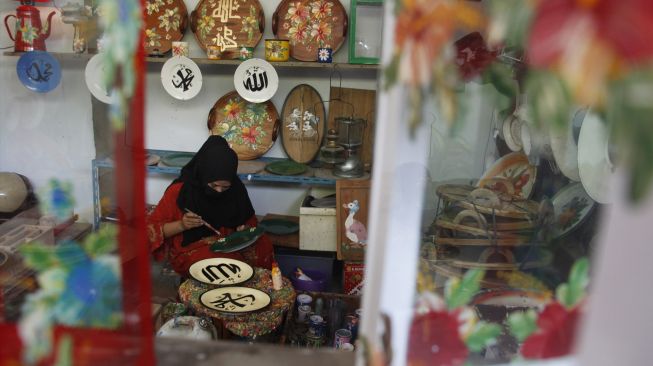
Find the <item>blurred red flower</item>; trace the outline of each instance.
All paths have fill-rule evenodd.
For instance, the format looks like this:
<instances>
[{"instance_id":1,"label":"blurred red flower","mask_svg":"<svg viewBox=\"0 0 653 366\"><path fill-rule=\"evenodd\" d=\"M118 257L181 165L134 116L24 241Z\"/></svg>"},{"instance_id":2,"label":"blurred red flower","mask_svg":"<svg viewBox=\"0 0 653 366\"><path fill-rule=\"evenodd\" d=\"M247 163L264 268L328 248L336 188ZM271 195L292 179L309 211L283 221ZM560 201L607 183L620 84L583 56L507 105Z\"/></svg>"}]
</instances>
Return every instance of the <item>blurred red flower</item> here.
<instances>
[{"instance_id":1,"label":"blurred red flower","mask_svg":"<svg viewBox=\"0 0 653 366\"><path fill-rule=\"evenodd\" d=\"M459 335L459 321L455 312L450 313L446 311L432 311L425 314L415 316L411 325L409 338L408 365L415 366L450 366L461 365L465 362L468 355L468 350L465 344Z\"/></svg>"},{"instance_id":2,"label":"blurred red flower","mask_svg":"<svg viewBox=\"0 0 653 366\"><path fill-rule=\"evenodd\" d=\"M552 302L540 313L537 320L538 330L527 338L522 346L521 353L525 358L536 359L544 359L564 356L570 354L574 345L575 336L581 313L578 305L569 311L558 302Z\"/></svg>"}]
</instances>

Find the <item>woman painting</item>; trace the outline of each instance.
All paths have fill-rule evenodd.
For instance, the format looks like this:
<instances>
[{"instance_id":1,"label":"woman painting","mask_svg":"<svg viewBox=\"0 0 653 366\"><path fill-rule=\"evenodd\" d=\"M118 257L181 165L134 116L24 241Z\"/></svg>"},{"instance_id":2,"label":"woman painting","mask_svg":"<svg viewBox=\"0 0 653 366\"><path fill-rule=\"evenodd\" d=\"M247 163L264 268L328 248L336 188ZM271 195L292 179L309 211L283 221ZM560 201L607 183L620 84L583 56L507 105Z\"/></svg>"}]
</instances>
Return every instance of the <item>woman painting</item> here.
<instances>
[{"instance_id":1,"label":"woman painting","mask_svg":"<svg viewBox=\"0 0 653 366\"><path fill-rule=\"evenodd\" d=\"M167 189L153 212L149 215L147 225L148 237L152 253L158 260L167 257L176 273L187 276L189 267L198 260L214 257L225 257L243 261L253 266L270 269L273 257L273 248L270 240L264 235L253 244L242 250L230 253L217 253L210 250L206 238L217 239L217 234L208 227L205 222L219 231L222 236L257 226L257 220L245 186L237 175L238 157L222 136L210 136L190 162L183 167L180 175Z\"/></svg>"}]
</instances>

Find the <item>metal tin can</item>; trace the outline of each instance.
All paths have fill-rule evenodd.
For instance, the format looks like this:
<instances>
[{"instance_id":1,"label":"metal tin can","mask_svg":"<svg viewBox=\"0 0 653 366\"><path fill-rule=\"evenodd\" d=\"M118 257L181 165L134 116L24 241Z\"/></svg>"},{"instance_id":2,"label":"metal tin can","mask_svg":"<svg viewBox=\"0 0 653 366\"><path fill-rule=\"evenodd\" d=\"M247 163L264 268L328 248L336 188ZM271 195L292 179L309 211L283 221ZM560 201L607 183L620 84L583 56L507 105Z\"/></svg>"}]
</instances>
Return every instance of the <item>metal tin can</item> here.
<instances>
[{"instance_id":1,"label":"metal tin can","mask_svg":"<svg viewBox=\"0 0 653 366\"><path fill-rule=\"evenodd\" d=\"M349 314L345 316L345 328L351 331L351 342L355 342L357 336L359 319L353 314Z\"/></svg>"},{"instance_id":2,"label":"metal tin can","mask_svg":"<svg viewBox=\"0 0 653 366\"><path fill-rule=\"evenodd\" d=\"M325 334L325 330L324 321L322 317L323 316L315 315L311 315L309 318L309 333L316 336L324 336Z\"/></svg>"},{"instance_id":3,"label":"metal tin can","mask_svg":"<svg viewBox=\"0 0 653 366\"><path fill-rule=\"evenodd\" d=\"M289 60L289 40L269 39L265 39L265 57L267 61L278 62L283 62Z\"/></svg>"},{"instance_id":4,"label":"metal tin can","mask_svg":"<svg viewBox=\"0 0 653 366\"><path fill-rule=\"evenodd\" d=\"M219 46L209 45L207 48L206 53L207 51L207 57L210 59L220 59L222 52L221 54L221 50Z\"/></svg>"},{"instance_id":5,"label":"metal tin can","mask_svg":"<svg viewBox=\"0 0 653 366\"><path fill-rule=\"evenodd\" d=\"M189 46L188 42L180 42L174 41L176 42L172 42L172 52L173 56L182 56L189 57L190 53L189 52Z\"/></svg>"},{"instance_id":6,"label":"metal tin can","mask_svg":"<svg viewBox=\"0 0 653 366\"><path fill-rule=\"evenodd\" d=\"M239 52L239 60L247 60L252 58L253 56L254 51L254 47L240 47Z\"/></svg>"},{"instance_id":7,"label":"metal tin can","mask_svg":"<svg viewBox=\"0 0 653 366\"><path fill-rule=\"evenodd\" d=\"M309 305L302 305L298 307L298 314L297 321L301 322L305 322L309 316L309 315L311 311L311 306Z\"/></svg>"},{"instance_id":8,"label":"metal tin can","mask_svg":"<svg viewBox=\"0 0 653 366\"><path fill-rule=\"evenodd\" d=\"M340 329L335 332L334 341L334 346L336 349L340 349L345 343L350 343L352 335L351 331L347 329Z\"/></svg>"},{"instance_id":9,"label":"metal tin can","mask_svg":"<svg viewBox=\"0 0 653 366\"><path fill-rule=\"evenodd\" d=\"M308 333L306 336L306 344L308 348L320 348L324 342L324 335L315 335Z\"/></svg>"},{"instance_id":10,"label":"metal tin can","mask_svg":"<svg viewBox=\"0 0 653 366\"><path fill-rule=\"evenodd\" d=\"M312 297L310 295L306 294L298 294L296 298L296 303L297 307L304 305L311 305L312 301Z\"/></svg>"}]
</instances>

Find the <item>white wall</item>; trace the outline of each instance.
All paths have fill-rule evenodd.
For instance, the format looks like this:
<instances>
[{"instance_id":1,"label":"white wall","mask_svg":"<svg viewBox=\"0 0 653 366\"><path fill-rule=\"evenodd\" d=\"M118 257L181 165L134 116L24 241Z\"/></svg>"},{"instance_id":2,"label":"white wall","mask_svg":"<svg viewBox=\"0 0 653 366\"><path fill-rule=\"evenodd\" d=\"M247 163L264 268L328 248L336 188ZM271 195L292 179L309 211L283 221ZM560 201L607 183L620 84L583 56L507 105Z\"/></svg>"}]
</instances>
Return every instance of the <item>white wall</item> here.
<instances>
[{"instance_id":1,"label":"white wall","mask_svg":"<svg viewBox=\"0 0 653 366\"><path fill-rule=\"evenodd\" d=\"M63 77L60 86L50 93L38 94L25 89L17 79L15 71L17 57L0 56L0 96L0 171L15 171L28 177L39 190L52 176L74 182L76 203L75 211L79 213L84 221L92 221L91 159L95 157L91 111L91 99L84 82L84 63L80 61L62 63ZM192 100L183 102L173 99L162 88L159 77L162 62L148 65L146 113L146 147L154 149L196 151L208 135L206 120L208 112L218 98L233 89L232 66L200 65L203 75L203 90ZM298 207L308 187L283 188L249 184L249 191L257 214L275 213L298 214ZM279 112L289 91L298 84L307 83L315 87L325 101L329 98L329 71L279 69L280 86L272 101ZM72 26L61 23L59 16L54 16L53 33L47 41L48 51L69 52L72 41ZM360 75L355 71L343 72L342 87L376 89L376 80L370 71ZM265 33L255 52L255 56L263 58L265 38L274 38L271 32L271 16L280 0L261 0L266 17ZM151 177L147 182L147 203L157 203L171 177ZM184 40L190 43L191 57L206 57L188 28ZM278 139L266 156L281 157L286 156ZM347 62L347 39L335 57L335 61ZM3 29L0 33L0 46L10 46L14 44ZM16 4L4 2L0 7L3 17L15 9ZM199 0L185 0L189 13L195 8ZM41 7L42 18L51 10ZM343 5L348 9L350 0L342 0ZM323 195L329 191L317 190ZM338 83L334 77L334 87Z\"/></svg>"}]
</instances>

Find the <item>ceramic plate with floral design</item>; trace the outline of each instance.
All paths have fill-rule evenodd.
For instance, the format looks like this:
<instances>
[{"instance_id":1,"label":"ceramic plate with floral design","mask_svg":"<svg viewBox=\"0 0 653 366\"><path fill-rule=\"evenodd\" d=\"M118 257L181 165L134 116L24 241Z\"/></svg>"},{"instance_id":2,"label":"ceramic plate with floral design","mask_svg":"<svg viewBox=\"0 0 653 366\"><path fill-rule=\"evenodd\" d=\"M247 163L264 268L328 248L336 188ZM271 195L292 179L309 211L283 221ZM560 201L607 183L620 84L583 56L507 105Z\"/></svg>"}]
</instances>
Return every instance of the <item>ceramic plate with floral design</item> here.
<instances>
[{"instance_id":1,"label":"ceramic plate with floral design","mask_svg":"<svg viewBox=\"0 0 653 366\"><path fill-rule=\"evenodd\" d=\"M183 0L146 0L144 10L144 19L145 39L144 43L145 51L148 55L157 56L161 56L171 50L173 41L180 41L183 37L188 21L188 16L187 9Z\"/></svg>"},{"instance_id":2,"label":"ceramic plate with floral design","mask_svg":"<svg viewBox=\"0 0 653 366\"><path fill-rule=\"evenodd\" d=\"M209 290L200 295L200 302L205 306L216 311L230 313L246 313L262 309L269 305L271 301L270 295L260 290L252 288L231 286Z\"/></svg>"},{"instance_id":3,"label":"ceramic plate with floral design","mask_svg":"<svg viewBox=\"0 0 653 366\"><path fill-rule=\"evenodd\" d=\"M260 157L270 149L276 139L276 130L279 124L277 111L272 102L268 101L264 103L251 103L241 98L235 90L221 97L215 104L209 113L207 124L209 131L213 134L223 136L237 153L239 160L250 160Z\"/></svg>"},{"instance_id":4,"label":"ceramic plate with floral design","mask_svg":"<svg viewBox=\"0 0 653 366\"><path fill-rule=\"evenodd\" d=\"M553 198L553 202L555 218L554 236L559 237L566 234L575 228L585 220L595 205L595 201L587 194L581 183L572 183L561 189Z\"/></svg>"},{"instance_id":5,"label":"ceramic plate with floral design","mask_svg":"<svg viewBox=\"0 0 653 366\"><path fill-rule=\"evenodd\" d=\"M486 186L486 182L493 178L506 178L513 186L514 195L524 198L530 197L534 185L537 172L537 167L530 164L527 156L520 152L515 152L504 156L495 162L493 166L488 170L484 174L479 181L478 186L492 189L492 186Z\"/></svg>"},{"instance_id":6,"label":"ceramic plate with floral design","mask_svg":"<svg viewBox=\"0 0 653 366\"><path fill-rule=\"evenodd\" d=\"M258 0L200 0L195 9L191 13L191 28L201 48L206 50L208 46L217 46L224 55L227 50L236 50L242 47L255 47L262 37L265 26L264 14L261 5ZM238 52L229 52L230 57L238 59Z\"/></svg>"},{"instance_id":7,"label":"ceramic plate with floral design","mask_svg":"<svg viewBox=\"0 0 653 366\"><path fill-rule=\"evenodd\" d=\"M251 278L254 274L254 270L251 266L244 262L229 258L209 258L198 261L192 264L189 269L189 274L195 279L201 282L214 285L233 285L245 282Z\"/></svg>"},{"instance_id":8,"label":"ceramic plate with floral design","mask_svg":"<svg viewBox=\"0 0 653 366\"><path fill-rule=\"evenodd\" d=\"M283 0L278 6L272 18L272 30L278 39L288 39L290 44L290 56L298 60L305 61L318 61L318 48L331 48L334 54L341 47L347 34L347 14L342 4L337 0Z\"/></svg>"}]
</instances>

